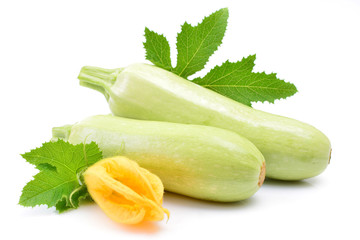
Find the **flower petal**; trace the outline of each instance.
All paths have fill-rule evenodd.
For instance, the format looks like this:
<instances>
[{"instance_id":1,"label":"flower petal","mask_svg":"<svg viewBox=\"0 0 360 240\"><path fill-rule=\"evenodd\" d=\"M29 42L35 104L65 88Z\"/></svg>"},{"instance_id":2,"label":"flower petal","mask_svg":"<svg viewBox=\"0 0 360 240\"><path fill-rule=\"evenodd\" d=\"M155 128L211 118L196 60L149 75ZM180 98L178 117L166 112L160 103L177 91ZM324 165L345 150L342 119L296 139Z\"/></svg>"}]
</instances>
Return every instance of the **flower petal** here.
<instances>
[{"instance_id":1,"label":"flower petal","mask_svg":"<svg viewBox=\"0 0 360 240\"><path fill-rule=\"evenodd\" d=\"M144 221L158 221L163 219L165 212L169 217L169 211L161 207L163 197L164 189L162 182L158 177L147 170L141 167L135 162L124 157L113 157L99 161L87 169L84 174L85 183L91 196L94 200L111 219L118 222L129 224L135 224Z\"/></svg>"}]
</instances>

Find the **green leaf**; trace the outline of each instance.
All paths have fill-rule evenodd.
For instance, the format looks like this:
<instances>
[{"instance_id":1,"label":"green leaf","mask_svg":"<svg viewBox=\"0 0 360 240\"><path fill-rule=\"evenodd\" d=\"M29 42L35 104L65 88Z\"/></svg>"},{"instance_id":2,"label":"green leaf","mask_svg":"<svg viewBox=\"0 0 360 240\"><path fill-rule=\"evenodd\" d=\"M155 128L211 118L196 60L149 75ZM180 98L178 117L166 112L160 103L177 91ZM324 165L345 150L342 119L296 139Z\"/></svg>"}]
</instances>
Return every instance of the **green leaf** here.
<instances>
[{"instance_id":1,"label":"green leaf","mask_svg":"<svg viewBox=\"0 0 360 240\"><path fill-rule=\"evenodd\" d=\"M170 54L170 47L168 42L166 38L162 35L156 33L152 31L147 28L145 28L145 34L146 42L143 43L146 51L146 59L150 61L155 65L162 68L170 71L172 68Z\"/></svg>"},{"instance_id":2,"label":"green leaf","mask_svg":"<svg viewBox=\"0 0 360 240\"><path fill-rule=\"evenodd\" d=\"M204 18L201 23L194 27L185 22L182 26L181 31L177 37L177 65L172 71L181 77L185 78L203 69L209 58L217 49L222 42L227 25L228 13L228 8L223 8Z\"/></svg>"},{"instance_id":3,"label":"green leaf","mask_svg":"<svg viewBox=\"0 0 360 240\"><path fill-rule=\"evenodd\" d=\"M178 35L176 44L178 52L177 59L177 65L174 69L171 64L169 43L164 36L151 31L146 28L145 31L146 42L144 44L146 51L146 58L157 66L172 72L186 79L193 74L202 69L203 69L209 58L217 49L221 43L226 30L228 15L228 8L223 8L204 18L202 22L194 27L186 22L182 25L181 31ZM232 62L226 61L221 66L217 66L210 71L206 76L195 78L193 82L246 105L251 106L251 102L263 102L267 101L272 103L277 99L281 99L291 96L297 92L296 87L292 84L277 78L276 73L266 74L265 72L257 73L253 72L256 55L252 55L237 62Z\"/></svg>"},{"instance_id":4,"label":"green leaf","mask_svg":"<svg viewBox=\"0 0 360 240\"><path fill-rule=\"evenodd\" d=\"M193 82L246 105L251 106L251 102L255 102L259 101L262 102L267 101L272 103L277 99L285 98L291 96L297 92L296 87L292 84L284 81L277 78L275 73L267 74L265 72L257 73L252 72L256 55L250 55L249 57L241 59L243 61L233 62L226 61L220 66L214 67L207 75L202 78L197 78L193 80Z\"/></svg>"},{"instance_id":5,"label":"green leaf","mask_svg":"<svg viewBox=\"0 0 360 240\"><path fill-rule=\"evenodd\" d=\"M79 182L81 174L86 168L102 158L102 154L96 143L72 145L60 139L55 142L45 142L42 146L24 154L22 154L23 158L40 170L40 172L34 176L34 179L27 183L22 192L19 202L20 205L33 207L37 205L45 204L49 207L56 206L56 209L60 212L70 208L77 208L79 204L79 200L88 197L86 187Z\"/></svg>"}]
</instances>

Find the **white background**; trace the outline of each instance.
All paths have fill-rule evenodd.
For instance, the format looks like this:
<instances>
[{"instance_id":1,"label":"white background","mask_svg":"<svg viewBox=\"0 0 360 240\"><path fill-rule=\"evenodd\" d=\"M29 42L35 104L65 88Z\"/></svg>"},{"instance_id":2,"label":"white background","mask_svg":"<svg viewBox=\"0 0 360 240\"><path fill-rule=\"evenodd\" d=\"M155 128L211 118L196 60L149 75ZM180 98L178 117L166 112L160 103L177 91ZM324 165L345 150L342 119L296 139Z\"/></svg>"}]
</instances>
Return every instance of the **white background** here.
<instances>
[{"instance_id":1,"label":"white background","mask_svg":"<svg viewBox=\"0 0 360 240\"><path fill-rule=\"evenodd\" d=\"M38 1L9 1L0 1L0 20L1 142L1 215L2 225L0 235L2 239L8 234L14 239L112 239L323 239L359 239L360 208L359 185L360 156L359 102L360 73L360 1L355 0L319 1L156 1ZM79 86L77 76L82 65L91 65L109 68L122 67L135 62L144 62L143 36L145 27L166 35L171 44L174 64L176 54L175 43L177 34L184 20L195 25L205 16L222 7L229 7L229 23L222 46L211 58L206 70L228 59L235 61L251 54L257 53L256 71L276 72L280 78L295 84L299 91L295 96L272 104L254 104L255 108L290 117L312 124L325 133L331 139L333 150L331 163L325 172L318 177L298 182L266 181L262 188L249 200L231 204L220 204L196 200L168 193L164 197L164 206L170 210L171 216L169 222L147 223L138 226L126 226L117 224L108 219L95 204L82 206L78 209L59 214L51 207L24 208L17 204L22 188L37 171L19 155L50 140L52 127L76 122L90 115L110 113L106 101L100 93Z\"/></svg>"}]
</instances>

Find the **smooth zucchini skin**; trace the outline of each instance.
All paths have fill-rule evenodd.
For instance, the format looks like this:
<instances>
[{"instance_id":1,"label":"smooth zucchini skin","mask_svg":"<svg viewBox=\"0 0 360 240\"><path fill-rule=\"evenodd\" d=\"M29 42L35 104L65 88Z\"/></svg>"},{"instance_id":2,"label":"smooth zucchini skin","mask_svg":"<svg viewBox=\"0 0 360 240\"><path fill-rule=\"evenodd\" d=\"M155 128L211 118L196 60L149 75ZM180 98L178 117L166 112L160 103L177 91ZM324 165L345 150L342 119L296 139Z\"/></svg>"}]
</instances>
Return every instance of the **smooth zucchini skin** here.
<instances>
[{"instance_id":1,"label":"smooth zucchini skin","mask_svg":"<svg viewBox=\"0 0 360 240\"><path fill-rule=\"evenodd\" d=\"M145 64L134 64L122 69L108 70L91 67L84 67L79 76L80 84L101 91L106 96L111 110L115 115L130 118L193 124L212 126L233 131L249 139L264 155L266 162L266 177L283 180L298 180L313 177L324 171L329 162L331 147L329 139L321 132L312 126L296 120L256 110L184 79L170 72L154 66Z\"/></svg>"},{"instance_id":2,"label":"smooth zucchini skin","mask_svg":"<svg viewBox=\"0 0 360 240\"><path fill-rule=\"evenodd\" d=\"M128 119L109 115L100 115L90 117L73 125L67 125L63 127L53 128L53 139L61 138L73 144L96 142L102 151L104 158L118 155L125 156L138 162L140 166L147 169L158 176L162 181L166 190L200 199L224 202L229 202L247 199L255 193L264 181L265 161L259 150L248 140L233 132L213 127L185 124Z\"/></svg>"}]
</instances>

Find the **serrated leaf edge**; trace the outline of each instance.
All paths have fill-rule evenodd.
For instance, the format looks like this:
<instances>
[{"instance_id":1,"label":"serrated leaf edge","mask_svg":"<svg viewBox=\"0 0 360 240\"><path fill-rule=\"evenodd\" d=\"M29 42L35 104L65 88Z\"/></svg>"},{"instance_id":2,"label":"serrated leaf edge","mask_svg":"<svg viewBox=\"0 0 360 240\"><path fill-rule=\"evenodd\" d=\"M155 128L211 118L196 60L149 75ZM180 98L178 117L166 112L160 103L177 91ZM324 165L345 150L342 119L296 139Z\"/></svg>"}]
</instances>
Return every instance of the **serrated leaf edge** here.
<instances>
[{"instance_id":1,"label":"serrated leaf edge","mask_svg":"<svg viewBox=\"0 0 360 240\"><path fill-rule=\"evenodd\" d=\"M197 27L204 22L204 20L217 12L221 11L222 10L226 10L226 14L228 14L228 8L222 8L212 13L208 16L203 17L201 21L195 25L194 26L190 24L186 21L181 25L181 29L182 29L184 25L188 25L191 27L195 28ZM223 42L223 38L225 37L227 29L227 24L226 24L224 32L224 35L219 44L214 51L205 62L204 66L203 68L188 76L188 77L191 76L197 72L198 72L205 68L210 59L210 58L218 49L222 44ZM183 73L196 54L194 54L180 73L176 73L173 71L172 72L182 77L182 73ZM177 35L177 36L176 40L178 41L179 34L183 31L181 30ZM177 64L173 69L173 70L176 69L178 66L178 62ZM212 31L208 31L208 35L210 32ZM197 51L199 51L200 48L199 47ZM188 80L188 78L183 77L184 78ZM178 49L177 50L178 52Z\"/></svg>"}]
</instances>

